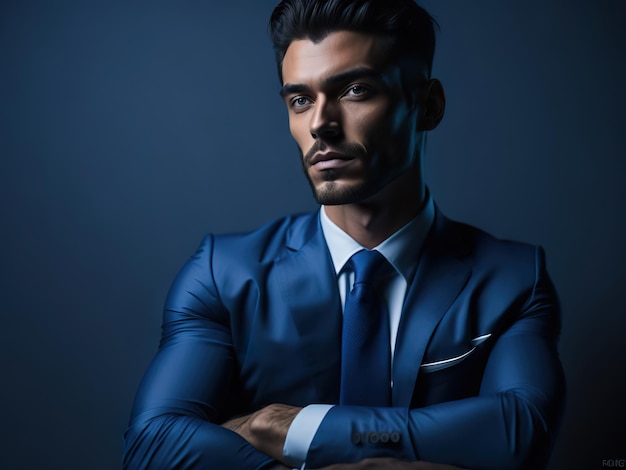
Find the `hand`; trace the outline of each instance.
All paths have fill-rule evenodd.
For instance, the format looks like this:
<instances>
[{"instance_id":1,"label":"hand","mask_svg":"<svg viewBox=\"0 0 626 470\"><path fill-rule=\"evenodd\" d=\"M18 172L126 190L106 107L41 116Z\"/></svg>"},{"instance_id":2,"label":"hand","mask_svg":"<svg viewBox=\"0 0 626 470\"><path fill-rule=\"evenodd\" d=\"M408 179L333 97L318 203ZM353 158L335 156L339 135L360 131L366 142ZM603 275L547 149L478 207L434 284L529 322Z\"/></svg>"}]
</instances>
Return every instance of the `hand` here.
<instances>
[{"instance_id":1,"label":"hand","mask_svg":"<svg viewBox=\"0 0 626 470\"><path fill-rule=\"evenodd\" d=\"M448 465L425 462L421 461L413 462L409 462L391 458L369 458L355 463L335 464L318 470L464 470L460 468Z\"/></svg>"},{"instance_id":2,"label":"hand","mask_svg":"<svg viewBox=\"0 0 626 470\"><path fill-rule=\"evenodd\" d=\"M226 421L222 426L240 435L256 448L277 460L283 463L283 447L289 427L301 408L282 404L271 404L256 412ZM335 464L318 470L464 470L460 468L443 464L438 464L421 461L409 462L392 458L369 458L358 462L352 463ZM280 464L270 470L289 469Z\"/></svg>"},{"instance_id":3,"label":"hand","mask_svg":"<svg viewBox=\"0 0 626 470\"><path fill-rule=\"evenodd\" d=\"M283 449L288 430L293 420L302 408L281 404L271 404L251 414L245 416L234 418L222 424L222 426L238 434L249 442L255 448L279 461L284 462Z\"/></svg>"}]
</instances>

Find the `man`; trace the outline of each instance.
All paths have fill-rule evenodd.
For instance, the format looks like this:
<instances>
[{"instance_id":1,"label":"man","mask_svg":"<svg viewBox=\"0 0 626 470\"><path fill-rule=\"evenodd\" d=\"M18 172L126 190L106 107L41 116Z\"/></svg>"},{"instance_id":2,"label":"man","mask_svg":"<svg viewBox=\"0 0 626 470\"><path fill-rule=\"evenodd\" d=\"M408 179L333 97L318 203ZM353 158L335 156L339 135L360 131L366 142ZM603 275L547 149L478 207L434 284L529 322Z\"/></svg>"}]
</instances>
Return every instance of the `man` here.
<instances>
[{"instance_id":1,"label":"man","mask_svg":"<svg viewBox=\"0 0 626 470\"><path fill-rule=\"evenodd\" d=\"M199 250L180 272L166 301L161 346L140 387L125 440L124 468L189 468L246 469L279 468L435 468L420 461L477 469L543 468L547 461L561 414L564 384L556 347L560 326L558 306L540 248L496 239L472 227L447 220L435 206L423 181L422 164L426 132L436 127L444 114L445 100L442 85L430 77L434 43L434 21L411 0L283 0L272 14L271 28L292 136L301 150L303 169L322 208L319 212L277 220L248 235L207 236Z\"/></svg>"}]
</instances>

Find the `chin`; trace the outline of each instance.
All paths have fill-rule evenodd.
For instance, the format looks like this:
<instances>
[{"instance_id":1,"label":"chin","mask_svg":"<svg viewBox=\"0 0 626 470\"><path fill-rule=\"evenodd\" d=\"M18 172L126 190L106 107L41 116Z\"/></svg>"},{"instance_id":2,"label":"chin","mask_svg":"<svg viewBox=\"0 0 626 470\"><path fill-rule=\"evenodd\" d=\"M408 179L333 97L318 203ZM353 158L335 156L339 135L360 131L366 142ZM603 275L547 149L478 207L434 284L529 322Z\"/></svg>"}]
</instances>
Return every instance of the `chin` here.
<instances>
[{"instance_id":1,"label":"chin","mask_svg":"<svg viewBox=\"0 0 626 470\"><path fill-rule=\"evenodd\" d=\"M361 202L370 197L377 192L377 189L370 185L364 183L352 185L343 185L336 182L324 182L317 187L313 187L314 196L317 202L322 205L341 205Z\"/></svg>"}]
</instances>

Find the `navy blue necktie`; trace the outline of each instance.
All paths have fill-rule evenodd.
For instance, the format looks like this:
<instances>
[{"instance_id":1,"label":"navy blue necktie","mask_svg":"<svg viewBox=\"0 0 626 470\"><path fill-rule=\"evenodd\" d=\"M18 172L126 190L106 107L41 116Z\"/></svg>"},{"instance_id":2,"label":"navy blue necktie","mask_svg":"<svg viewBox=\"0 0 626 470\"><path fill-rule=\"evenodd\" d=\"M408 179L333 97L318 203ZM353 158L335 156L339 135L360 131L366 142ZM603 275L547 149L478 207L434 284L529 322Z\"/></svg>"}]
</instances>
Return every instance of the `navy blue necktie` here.
<instances>
[{"instance_id":1,"label":"navy blue necktie","mask_svg":"<svg viewBox=\"0 0 626 470\"><path fill-rule=\"evenodd\" d=\"M344 308L342 338L342 355L340 405L373 406L391 406L391 391L390 387L391 375L391 359L388 310L377 290L377 282L393 268L379 251L362 250L349 258L355 277L353 287L347 295Z\"/></svg>"}]
</instances>

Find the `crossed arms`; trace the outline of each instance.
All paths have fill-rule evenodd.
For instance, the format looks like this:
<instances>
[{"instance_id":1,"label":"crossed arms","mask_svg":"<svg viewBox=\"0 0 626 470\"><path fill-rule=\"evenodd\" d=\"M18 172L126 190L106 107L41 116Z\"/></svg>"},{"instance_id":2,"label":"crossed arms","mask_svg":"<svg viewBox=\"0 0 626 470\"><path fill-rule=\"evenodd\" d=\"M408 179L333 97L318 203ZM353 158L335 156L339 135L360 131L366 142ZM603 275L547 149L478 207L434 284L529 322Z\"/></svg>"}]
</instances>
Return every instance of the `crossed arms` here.
<instances>
[{"instance_id":1,"label":"crossed arms","mask_svg":"<svg viewBox=\"0 0 626 470\"><path fill-rule=\"evenodd\" d=\"M477 396L414 409L335 406L330 410L320 425L307 455L307 468L319 468L344 462L372 463L364 459L394 459L393 463L427 461L476 469L497 469L540 468L545 465L560 417L564 391L564 382L556 348L558 333L558 308L551 285L542 266L538 266L535 284L516 320L498 339L490 353ZM280 463L286 429L299 408L266 403L247 410L240 405L237 358L232 340L231 323L213 280L205 275L212 248L206 245L183 269L170 293L165 310L161 345L140 386L129 426L125 434L124 469L163 468L200 469L223 468L252 469L272 468ZM387 432L391 429L400 430L400 440L393 446L368 442L352 443L354 433ZM233 420L234 416L258 411L253 421Z\"/></svg>"}]
</instances>

